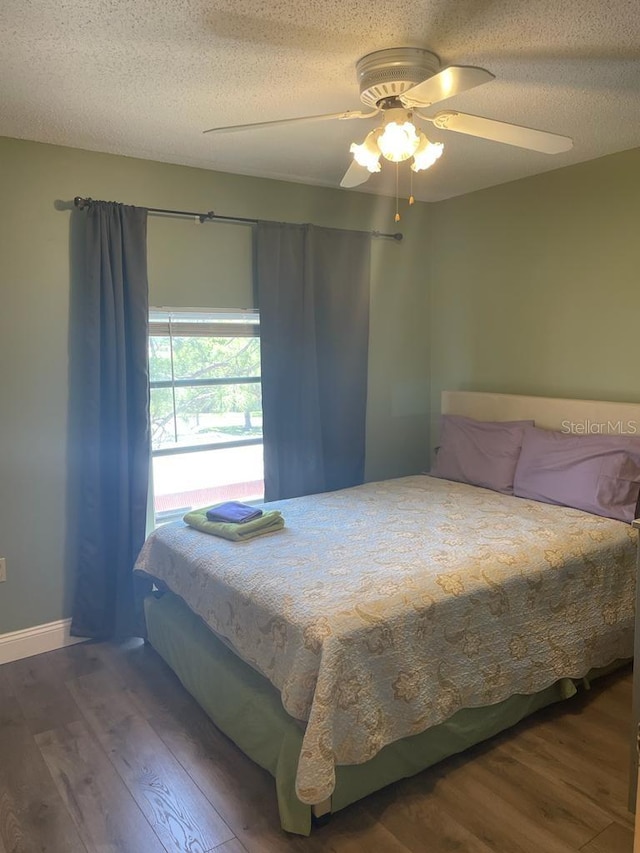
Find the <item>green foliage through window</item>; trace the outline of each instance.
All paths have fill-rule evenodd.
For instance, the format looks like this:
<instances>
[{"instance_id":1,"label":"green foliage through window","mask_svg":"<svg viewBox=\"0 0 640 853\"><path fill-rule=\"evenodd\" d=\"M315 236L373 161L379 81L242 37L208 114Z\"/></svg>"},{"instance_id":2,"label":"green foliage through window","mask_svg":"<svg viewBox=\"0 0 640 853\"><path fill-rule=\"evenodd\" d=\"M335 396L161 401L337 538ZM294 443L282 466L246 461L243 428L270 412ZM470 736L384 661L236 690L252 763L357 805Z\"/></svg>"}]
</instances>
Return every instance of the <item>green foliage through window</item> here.
<instances>
[{"instance_id":1,"label":"green foliage through window","mask_svg":"<svg viewBox=\"0 0 640 853\"><path fill-rule=\"evenodd\" d=\"M151 387L151 426L153 450L188 447L231 441L262 439L262 415L260 373L260 343L255 322L253 329L229 322L227 332L223 321L215 320L215 334L209 335L202 323L193 325L194 335L188 334L189 321L182 318L179 326L180 334L173 336L163 324L159 333L152 320L150 325L149 360ZM243 328L243 335L235 334Z\"/></svg>"}]
</instances>

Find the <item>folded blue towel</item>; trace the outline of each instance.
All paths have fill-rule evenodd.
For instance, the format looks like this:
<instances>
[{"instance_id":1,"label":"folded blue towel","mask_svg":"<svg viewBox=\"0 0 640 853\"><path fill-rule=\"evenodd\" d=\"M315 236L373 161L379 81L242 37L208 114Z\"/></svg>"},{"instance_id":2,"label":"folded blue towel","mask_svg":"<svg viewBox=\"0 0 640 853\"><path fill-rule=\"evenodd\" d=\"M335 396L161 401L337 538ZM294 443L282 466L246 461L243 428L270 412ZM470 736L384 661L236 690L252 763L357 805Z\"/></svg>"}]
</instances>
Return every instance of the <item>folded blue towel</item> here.
<instances>
[{"instance_id":1,"label":"folded blue towel","mask_svg":"<svg viewBox=\"0 0 640 853\"><path fill-rule=\"evenodd\" d=\"M235 501L231 501L214 506L207 511L206 516L209 521L218 522L228 522L241 524L256 518L262 516L263 512L261 509Z\"/></svg>"}]
</instances>

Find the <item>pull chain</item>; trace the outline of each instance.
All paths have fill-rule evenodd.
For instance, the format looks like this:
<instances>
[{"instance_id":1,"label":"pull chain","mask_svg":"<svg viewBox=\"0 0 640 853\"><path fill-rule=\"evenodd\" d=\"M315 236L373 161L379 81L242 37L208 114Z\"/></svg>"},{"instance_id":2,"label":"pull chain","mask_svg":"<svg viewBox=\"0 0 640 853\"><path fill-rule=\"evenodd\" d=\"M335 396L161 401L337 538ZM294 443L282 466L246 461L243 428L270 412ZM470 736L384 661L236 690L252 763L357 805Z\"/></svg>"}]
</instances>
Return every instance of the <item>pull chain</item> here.
<instances>
[{"instance_id":1,"label":"pull chain","mask_svg":"<svg viewBox=\"0 0 640 853\"><path fill-rule=\"evenodd\" d=\"M410 195L408 201L409 205L413 205L415 203L415 199L413 193L413 171L414 170L410 169Z\"/></svg>"},{"instance_id":2,"label":"pull chain","mask_svg":"<svg viewBox=\"0 0 640 853\"><path fill-rule=\"evenodd\" d=\"M396 161L396 212L394 218L395 222L399 222L401 218L399 212L398 208L399 202L399 162Z\"/></svg>"}]
</instances>

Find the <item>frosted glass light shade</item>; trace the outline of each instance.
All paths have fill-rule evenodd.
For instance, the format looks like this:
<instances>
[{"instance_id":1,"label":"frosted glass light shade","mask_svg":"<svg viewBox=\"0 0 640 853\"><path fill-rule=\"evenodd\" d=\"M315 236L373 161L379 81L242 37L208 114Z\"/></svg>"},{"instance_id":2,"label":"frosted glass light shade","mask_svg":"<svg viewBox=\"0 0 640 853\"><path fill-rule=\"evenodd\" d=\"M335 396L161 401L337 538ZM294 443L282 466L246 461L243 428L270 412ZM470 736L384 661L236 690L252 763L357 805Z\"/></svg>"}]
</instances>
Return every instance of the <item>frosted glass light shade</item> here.
<instances>
[{"instance_id":1,"label":"frosted glass light shade","mask_svg":"<svg viewBox=\"0 0 640 853\"><path fill-rule=\"evenodd\" d=\"M379 172L381 168L379 161L381 153L376 142L380 132L377 128L369 133L362 144L352 143L350 147L350 151L354 156L354 160L360 165L366 168L372 173Z\"/></svg>"},{"instance_id":2,"label":"frosted glass light shade","mask_svg":"<svg viewBox=\"0 0 640 853\"><path fill-rule=\"evenodd\" d=\"M411 169L416 172L426 169L433 165L442 154L443 150L443 143L431 143L424 134L420 132L419 137L419 144L414 154L414 161L411 165Z\"/></svg>"},{"instance_id":3,"label":"frosted glass light shade","mask_svg":"<svg viewBox=\"0 0 640 853\"><path fill-rule=\"evenodd\" d=\"M378 145L383 156L393 162L401 162L410 158L418 147L420 141L414 125L409 120L401 124L391 120L385 125L384 130L378 140Z\"/></svg>"}]
</instances>

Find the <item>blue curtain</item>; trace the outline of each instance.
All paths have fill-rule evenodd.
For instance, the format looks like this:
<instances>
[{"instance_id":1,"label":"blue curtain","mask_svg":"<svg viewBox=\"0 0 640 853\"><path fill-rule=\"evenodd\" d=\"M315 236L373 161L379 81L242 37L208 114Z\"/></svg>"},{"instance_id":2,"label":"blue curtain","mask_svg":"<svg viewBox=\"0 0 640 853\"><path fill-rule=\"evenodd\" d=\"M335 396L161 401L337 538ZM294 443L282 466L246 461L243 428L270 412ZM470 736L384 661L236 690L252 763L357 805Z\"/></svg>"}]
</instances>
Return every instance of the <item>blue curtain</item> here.
<instances>
[{"instance_id":1,"label":"blue curtain","mask_svg":"<svg viewBox=\"0 0 640 853\"><path fill-rule=\"evenodd\" d=\"M369 323L370 233L307 226L260 222L256 234L256 276L261 332L265 500L274 500L339 489L362 483L364 478Z\"/></svg>"},{"instance_id":2,"label":"blue curtain","mask_svg":"<svg viewBox=\"0 0 640 853\"><path fill-rule=\"evenodd\" d=\"M80 400L79 448L71 449L79 454L80 468L78 490L76 584L71 631L76 636L103 638L143 633L134 591L133 564L145 538L149 462L148 291L146 247L147 210L108 202L93 202L87 212L84 246L85 267L75 320L80 338L75 352L80 359L76 397Z\"/></svg>"}]
</instances>

